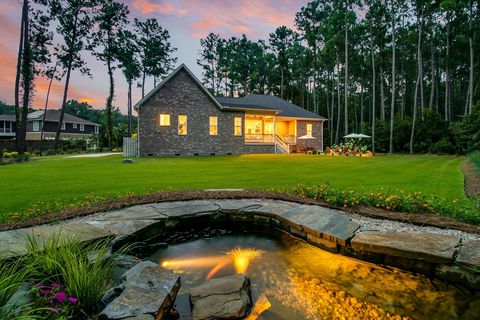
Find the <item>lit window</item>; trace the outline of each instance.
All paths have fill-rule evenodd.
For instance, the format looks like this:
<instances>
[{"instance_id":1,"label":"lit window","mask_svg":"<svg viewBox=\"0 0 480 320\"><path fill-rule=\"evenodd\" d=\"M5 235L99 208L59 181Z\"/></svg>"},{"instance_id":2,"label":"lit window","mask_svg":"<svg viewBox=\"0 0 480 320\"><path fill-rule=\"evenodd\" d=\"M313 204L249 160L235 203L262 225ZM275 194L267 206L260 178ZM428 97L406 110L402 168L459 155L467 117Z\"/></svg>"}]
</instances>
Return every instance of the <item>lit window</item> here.
<instances>
[{"instance_id":1,"label":"lit window","mask_svg":"<svg viewBox=\"0 0 480 320\"><path fill-rule=\"evenodd\" d=\"M85 127L84 129L84 124L80 124L80 131L84 131Z\"/></svg>"},{"instance_id":2,"label":"lit window","mask_svg":"<svg viewBox=\"0 0 480 320\"><path fill-rule=\"evenodd\" d=\"M170 126L170 115L168 114L160 114L159 121L159 125L162 126Z\"/></svg>"},{"instance_id":3,"label":"lit window","mask_svg":"<svg viewBox=\"0 0 480 320\"><path fill-rule=\"evenodd\" d=\"M179 115L178 118L178 134L181 135L187 135L187 116L185 115Z\"/></svg>"},{"instance_id":4,"label":"lit window","mask_svg":"<svg viewBox=\"0 0 480 320\"><path fill-rule=\"evenodd\" d=\"M240 117L235 117L234 120L234 135L237 136L241 136L242 134L242 118Z\"/></svg>"},{"instance_id":5,"label":"lit window","mask_svg":"<svg viewBox=\"0 0 480 320\"><path fill-rule=\"evenodd\" d=\"M210 135L217 135L218 133L218 129L217 131L218 125L217 116L210 116L209 118L209 122L210 126L209 127L209 131Z\"/></svg>"},{"instance_id":6,"label":"lit window","mask_svg":"<svg viewBox=\"0 0 480 320\"><path fill-rule=\"evenodd\" d=\"M307 136L312 137L312 124L306 124L306 134Z\"/></svg>"},{"instance_id":7,"label":"lit window","mask_svg":"<svg viewBox=\"0 0 480 320\"><path fill-rule=\"evenodd\" d=\"M65 130L66 128L66 124L67 123L63 122L62 121L61 130Z\"/></svg>"},{"instance_id":8,"label":"lit window","mask_svg":"<svg viewBox=\"0 0 480 320\"><path fill-rule=\"evenodd\" d=\"M77 129L77 123L73 123L73 129Z\"/></svg>"},{"instance_id":9,"label":"lit window","mask_svg":"<svg viewBox=\"0 0 480 320\"><path fill-rule=\"evenodd\" d=\"M39 121L34 121L33 124L33 131L39 131L40 128Z\"/></svg>"}]
</instances>

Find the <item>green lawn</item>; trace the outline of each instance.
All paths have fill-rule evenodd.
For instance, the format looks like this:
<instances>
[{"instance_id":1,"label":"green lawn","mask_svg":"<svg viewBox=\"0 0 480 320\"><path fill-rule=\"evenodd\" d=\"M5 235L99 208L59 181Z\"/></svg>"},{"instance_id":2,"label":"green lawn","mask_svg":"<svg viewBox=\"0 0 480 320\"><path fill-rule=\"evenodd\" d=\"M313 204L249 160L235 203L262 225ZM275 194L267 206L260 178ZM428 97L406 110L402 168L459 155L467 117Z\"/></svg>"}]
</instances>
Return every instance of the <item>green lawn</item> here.
<instances>
[{"instance_id":1,"label":"green lawn","mask_svg":"<svg viewBox=\"0 0 480 320\"><path fill-rule=\"evenodd\" d=\"M314 184L327 183L338 189L351 188L357 191L376 191L382 188L389 190L420 191L424 193L444 196L450 199L465 197L463 187L463 175L459 168L464 157L420 156L381 156L370 158L332 157L309 155L244 155L238 156L186 157L136 159L133 164L122 164L122 156L111 156L99 158L79 158L47 157L20 164L0 166L0 217L13 212L23 212L39 201L53 203L57 200L69 203L75 203L89 194L104 196L133 192L137 194L169 189L250 188L262 189L277 188L299 184Z\"/></svg>"}]
</instances>

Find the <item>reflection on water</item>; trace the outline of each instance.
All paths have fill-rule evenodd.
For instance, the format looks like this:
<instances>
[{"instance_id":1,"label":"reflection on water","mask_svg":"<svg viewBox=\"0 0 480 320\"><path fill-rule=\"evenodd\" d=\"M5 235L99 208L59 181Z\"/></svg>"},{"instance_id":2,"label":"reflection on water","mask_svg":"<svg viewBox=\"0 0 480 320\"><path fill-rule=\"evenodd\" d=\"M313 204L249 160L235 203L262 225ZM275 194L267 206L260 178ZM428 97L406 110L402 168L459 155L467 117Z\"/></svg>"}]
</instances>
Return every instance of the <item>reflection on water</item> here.
<instances>
[{"instance_id":1,"label":"reflection on water","mask_svg":"<svg viewBox=\"0 0 480 320\"><path fill-rule=\"evenodd\" d=\"M270 308L262 313L258 319L411 319L473 319L480 314L480 307L471 293L439 281L432 282L428 278L381 267L342 256L329 253L286 235L279 239L273 239L260 236L242 234L203 239L169 246L154 253L149 259L181 274L183 289L203 283L211 277L221 277L239 272L244 273L251 279L253 291L260 295L263 305L271 304ZM246 251L238 248L251 248Z\"/></svg>"}]
</instances>

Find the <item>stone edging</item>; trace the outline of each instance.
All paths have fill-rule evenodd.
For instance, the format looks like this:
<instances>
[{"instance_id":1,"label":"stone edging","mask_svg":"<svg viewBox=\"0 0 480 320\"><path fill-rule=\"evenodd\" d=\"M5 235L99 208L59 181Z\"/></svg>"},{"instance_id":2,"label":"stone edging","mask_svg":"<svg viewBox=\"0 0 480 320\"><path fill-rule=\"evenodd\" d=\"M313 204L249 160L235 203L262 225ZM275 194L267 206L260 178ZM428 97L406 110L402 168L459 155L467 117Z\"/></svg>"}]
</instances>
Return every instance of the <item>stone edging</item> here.
<instances>
[{"instance_id":1,"label":"stone edging","mask_svg":"<svg viewBox=\"0 0 480 320\"><path fill-rule=\"evenodd\" d=\"M143 241L156 237L163 230L171 229L180 224L215 223L243 223L258 227L276 228L287 232L325 250L366 261L400 268L465 286L475 290L480 290L480 240L472 240L466 241L459 236L424 233L392 232L383 232L367 225L361 226L339 211L315 205L307 205L291 202L256 199L245 199L241 200L203 200L155 203L135 206L94 216L82 222L73 222L62 225L41 226L28 229L22 229L0 232L0 244L4 249L0 254L0 259L10 258L23 254L24 238L26 232L44 239L60 229L64 235L76 234L86 241L107 237L115 237L114 244L118 247L122 242Z\"/></svg>"}]
</instances>

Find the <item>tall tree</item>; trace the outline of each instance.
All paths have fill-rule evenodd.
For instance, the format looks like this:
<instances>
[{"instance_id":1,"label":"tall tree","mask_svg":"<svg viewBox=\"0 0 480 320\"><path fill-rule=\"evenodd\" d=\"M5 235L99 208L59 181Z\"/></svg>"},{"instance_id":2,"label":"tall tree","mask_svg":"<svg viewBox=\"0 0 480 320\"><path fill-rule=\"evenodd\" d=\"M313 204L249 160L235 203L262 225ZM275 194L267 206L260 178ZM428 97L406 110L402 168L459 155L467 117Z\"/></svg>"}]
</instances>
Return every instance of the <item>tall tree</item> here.
<instances>
[{"instance_id":1,"label":"tall tree","mask_svg":"<svg viewBox=\"0 0 480 320\"><path fill-rule=\"evenodd\" d=\"M285 77L287 72L290 73L290 69L289 67L290 61L288 53L288 49L292 47L293 44L296 40L296 34L290 29L285 26L280 26L282 27L277 28L274 33L270 33L270 38L269 40L270 46L276 56L277 61L280 72L280 98L284 99Z\"/></svg>"},{"instance_id":2,"label":"tall tree","mask_svg":"<svg viewBox=\"0 0 480 320\"><path fill-rule=\"evenodd\" d=\"M83 74L90 74L84 59L80 53L86 48L87 41L87 37L91 35L94 20L92 15L95 4L93 0L50 0L50 15L56 19L56 31L57 35L63 42L55 48L55 55L59 62L59 64L65 73L65 81L61 109L58 126L56 132L54 146L55 150L58 150L60 136L68 95L71 73L74 70L78 70Z\"/></svg>"},{"instance_id":3,"label":"tall tree","mask_svg":"<svg viewBox=\"0 0 480 320\"><path fill-rule=\"evenodd\" d=\"M141 85L143 98L145 94L145 82L146 76L152 76L154 80L154 86L156 86L157 79L164 76L173 68L173 64L176 62L177 58L171 55L177 50L171 45L169 32L160 25L157 19L151 18L142 21L136 18L134 19L135 33L137 34L138 46L140 49L140 59L142 67L142 81Z\"/></svg>"},{"instance_id":4,"label":"tall tree","mask_svg":"<svg viewBox=\"0 0 480 320\"><path fill-rule=\"evenodd\" d=\"M200 44L202 48L199 59L197 59L197 64L201 66L203 70L204 79L204 83L210 83L210 88L213 94L216 95L218 94L219 86L221 79L219 68L220 66L220 61L219 46L221 40L219 34L210 33L206 38L200 39Z\"/></svg>"},{"instance_id":5,"label":"tall tree","mask_svg":"<svg viewBox=\"0 0 480 320\"><path fill-rule=\"evenodd\" d=\"M115 88L113 73L116 67L118 60L117 49L119 45L120 36L128 21L127 18L129 11L127 6L114 0L97 0L100 4L94 20L98 27L94 35L94 45L98 49L92 52L98 59L106 64L109 78L109 93L106 100L105 112L106 128L109 151L112 147L113 131L112 113Z\"/></svg>"},{"instance_id":6,"label":"tall tree","mask_svg":"<svg viewBox=\"0 0 480 320\"><path fill-rule=\"evenodd\" d=\"M117 59L119 60L122 72L127 82L128 86L127 108L128 118L128 127L127 132L129 138L132 133L132 86L134 81L141 76L141 66L138 57L138 51L139 51L135 34L128 30L124 30L119 33L119 44L116 50Z\"/></svg>"}]
</instances>

